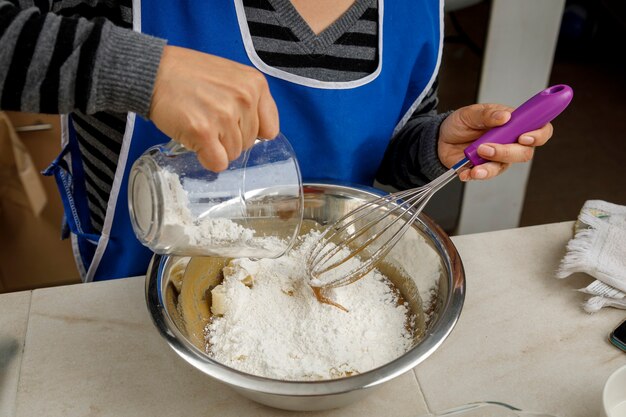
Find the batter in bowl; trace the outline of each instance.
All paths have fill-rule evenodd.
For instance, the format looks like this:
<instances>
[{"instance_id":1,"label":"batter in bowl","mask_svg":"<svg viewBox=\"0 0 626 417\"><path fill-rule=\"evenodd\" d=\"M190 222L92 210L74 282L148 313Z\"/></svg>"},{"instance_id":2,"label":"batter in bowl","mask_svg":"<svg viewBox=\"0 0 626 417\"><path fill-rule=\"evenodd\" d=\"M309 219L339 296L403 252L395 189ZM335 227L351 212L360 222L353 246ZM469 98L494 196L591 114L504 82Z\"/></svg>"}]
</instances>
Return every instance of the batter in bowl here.
<instances>
[{"instance_id":1,"label":"batter in bowl","mask_svg":"<svg viewBox=\"0 0 626 417\"><path fill-rule=\"evenodd\" d=\"M396 284L376 269L354 284L328 291L326 295L345 309L318 302L305 271L306 253L319 234L312 231L300 238L300 244L287 255L276 259L253 259L193 258L187 269L200 268L199 274L186 273L181 285L178 306L189 336L203 342L202 346L210 357L225 365L250 374L284 380L318 380L344 377L376 368L400 356L412 347L424 329L424 315L419 301L415 304L416 291L411 297L412 303L406 302ZM200 263L193 264L195 259L203 259Z\"/></svg>"}]
</instances>

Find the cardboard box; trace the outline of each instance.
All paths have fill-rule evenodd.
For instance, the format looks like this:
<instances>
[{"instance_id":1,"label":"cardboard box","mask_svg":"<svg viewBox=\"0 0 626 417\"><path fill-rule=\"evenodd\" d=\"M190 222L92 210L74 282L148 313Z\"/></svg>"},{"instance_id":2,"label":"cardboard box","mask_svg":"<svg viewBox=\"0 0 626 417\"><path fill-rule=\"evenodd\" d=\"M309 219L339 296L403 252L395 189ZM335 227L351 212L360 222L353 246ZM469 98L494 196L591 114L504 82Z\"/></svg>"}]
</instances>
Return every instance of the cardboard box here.
<instances>
[{"instance_id":1,"label":"cardboard box","mask_svg":"<svg viewBox=\"0 0 626 417\"><path fill-rule=\"evenodd\" d=\"M79 283L80 279L74 260L70 240L60 240L60 229L63 213L62 205L54 178L40 176L47 201L39 216L35 215L26 202L27 198L22 201L8 201L6 195L0 203L2 207L0 214L0 292L10 292L64 284ZM61 150L59 116L6 112L14 128L26 126L50 124L51 128L26 132L18 132L19 137L29 153L38 172L45 169ZM15 187L18 175L16 171L15 178L3 179L5 187L9 182Z\"/></svg>"}]
</instances>

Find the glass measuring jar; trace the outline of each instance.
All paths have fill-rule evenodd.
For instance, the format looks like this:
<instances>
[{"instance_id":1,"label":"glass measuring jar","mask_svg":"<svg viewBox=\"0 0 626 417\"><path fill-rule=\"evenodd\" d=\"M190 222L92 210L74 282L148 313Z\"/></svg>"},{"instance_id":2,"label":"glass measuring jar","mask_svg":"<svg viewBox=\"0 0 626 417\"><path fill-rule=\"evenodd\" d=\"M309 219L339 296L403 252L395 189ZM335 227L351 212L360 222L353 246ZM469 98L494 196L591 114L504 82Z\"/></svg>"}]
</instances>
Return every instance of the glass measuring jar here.
<instances>
[{"instance_id":1,"label":"glass measuring jar","mask_svg":"<svg viewBox=\"0 0 626 417\"><path fill-rule=\"evenodd\" d=\"M231 162L226 170L218 173L205 169L199 162L195 154L176 142L171 142L149 148L133 165L130 173L128 193L130 217L133 229L140 242L156 253L195 256L270 258L279 257L290 249L298 235L303 213L303 194L300 170L292 147L283 135L279 134L274 140L259 140L237 159Z\"/></svg>"}]
</instances>

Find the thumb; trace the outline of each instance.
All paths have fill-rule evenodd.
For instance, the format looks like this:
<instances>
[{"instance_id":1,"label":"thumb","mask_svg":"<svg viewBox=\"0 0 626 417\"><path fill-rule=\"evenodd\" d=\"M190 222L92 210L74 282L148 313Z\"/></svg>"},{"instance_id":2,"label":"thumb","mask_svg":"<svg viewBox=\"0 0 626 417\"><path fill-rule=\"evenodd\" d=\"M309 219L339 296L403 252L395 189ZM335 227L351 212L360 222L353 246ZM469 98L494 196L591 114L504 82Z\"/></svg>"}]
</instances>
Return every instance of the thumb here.
<instances>
[{"instance_id":1,"label":"thumb","mask_svg":"<svg viewBox=\"0 0 626 417\"><path fill-rule=\"evenodd\" d=\"M511 108L502 105L494 104L476 104L464 107L459 110L459 117L462 123L468 128L475 130L484 130L502 125L509 121L511 117Z\"/></svg>"}]
</instances>

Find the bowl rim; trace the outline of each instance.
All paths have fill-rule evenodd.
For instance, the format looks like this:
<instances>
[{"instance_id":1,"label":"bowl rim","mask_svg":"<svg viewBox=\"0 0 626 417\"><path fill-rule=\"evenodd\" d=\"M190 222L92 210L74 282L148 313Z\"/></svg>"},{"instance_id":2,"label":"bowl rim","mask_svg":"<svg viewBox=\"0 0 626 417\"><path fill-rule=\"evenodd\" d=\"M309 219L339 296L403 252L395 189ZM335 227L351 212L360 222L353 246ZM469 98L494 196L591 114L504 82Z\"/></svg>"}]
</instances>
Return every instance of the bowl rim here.
<instances>
[{"instance_id":1,"label":"bowl rim","mask_svg":"<svg viewBox=\"0 0 626 417\"><path fill-rule=\"evenodd\" d=\"M609 376L605 382L602 392L602 409L606 416L609 416L610 409L608 409L616 404L609 404L609 396L616 390L615 386L616 382L622 378L626 381L626 365L622 365L613 371Z\"/></svg>"},{"instance_id":2,"label":"bowl rim","mask_svg":"<svg viewBox=\"0 0 626 417\"><path fill-rule=\"evenodd\" d=\"M463 306L465 295L465 275L463 265L456 248L447 234L431 219L422 212L417 220L429 236L439 252L448 256L441 257L448 271L448 286L450 294L442 310L449 312L445 316L439 315L429 331L429 336L401 356L377 368L352 376L330 380L298 381L279 380L250 374L231 368L212 359L185 338L165 309L161 289L161 276L171 257L155 254L150 263L146 276L146 304L154 324L173 350L186 361L204 373L222 382L237 388L266 394L307 397L335 395L361 389L374 387L399 376L412 369L432 354L446 339L458 321ZM331 186L340 192L357 191L376 197L386 194L380 190L370 187L318 181L302 183L305 188L320 188L327 189Z\"/></svg>"}]
</instances>

